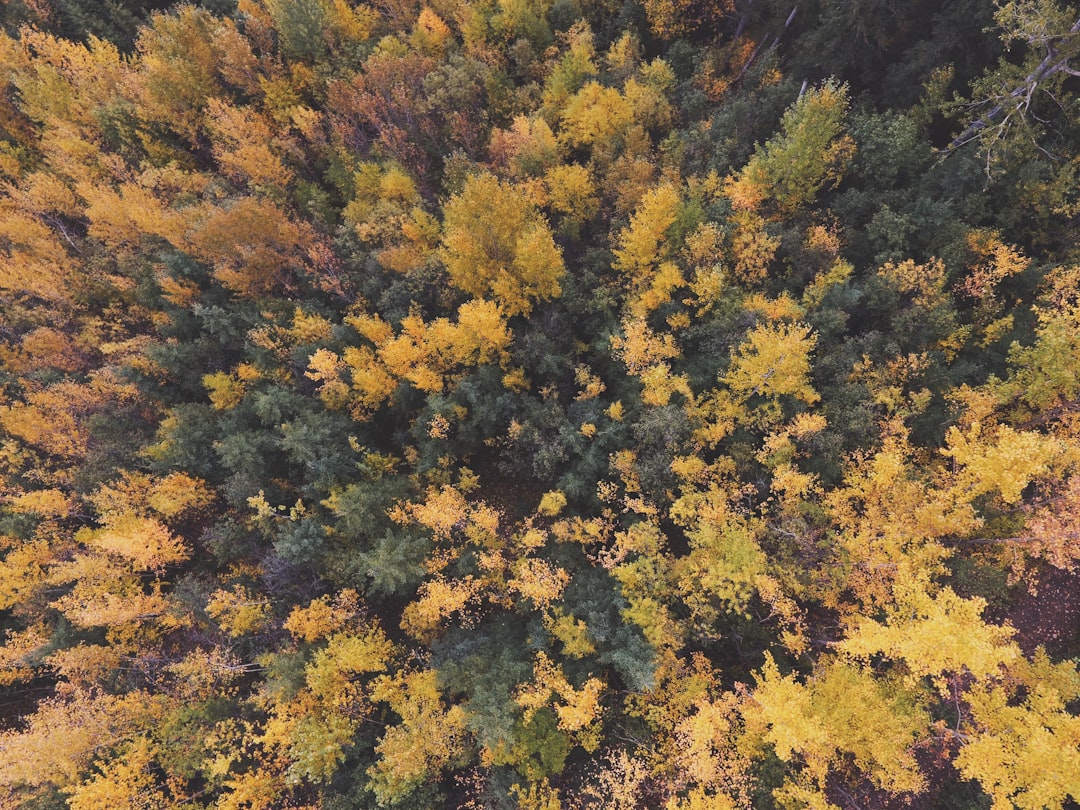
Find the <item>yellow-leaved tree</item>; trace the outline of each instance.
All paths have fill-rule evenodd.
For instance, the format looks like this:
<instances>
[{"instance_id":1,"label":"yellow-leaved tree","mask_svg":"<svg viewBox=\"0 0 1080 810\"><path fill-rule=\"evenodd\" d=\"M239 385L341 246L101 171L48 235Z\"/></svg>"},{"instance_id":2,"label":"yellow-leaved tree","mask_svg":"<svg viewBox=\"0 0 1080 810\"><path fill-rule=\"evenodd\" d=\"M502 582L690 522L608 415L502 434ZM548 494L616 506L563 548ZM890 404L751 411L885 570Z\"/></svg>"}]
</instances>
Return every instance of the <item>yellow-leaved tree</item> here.
<instances>
[{"instance_id":1,"label":"yellow-leaved tree","mask_svg":"<svg viewBox=\"0 0 1080 810\"><path fill-rule=\"evenodd\" d=\"M455 286L476 297L493 297L508 315L529 314L535 301L558 297L561 293L560 280L565 270L562 255L555 243L549 226L527 191L488 174L468 178L461 192L453 197L444 208L444 228L441 257Z\"/></svg>"},{"instance_id":2,"label":"yellow-leaved tree","mask_svg":"<svg viewBox=\"0 0 1080 810\"><path fill-rule=\"evenodd\" d=\"M771 654L767 654L753 699L757 709L748 709L753 721L765 723L764 739L774 746L777 756L792 764L802 761L802 773L817 790L824 790L829 774L844 766L847 756L877 786L890 792L919 791L925 783L912 749L919 737L929 726L929 718L910 692L876 677L870 672L839 661L822 662L805 684L792 675L782 676ZM791 787L806 789L797 777Z\"/></svg>"},{"instance_id":3,"label":"yellow-leaved tree","mask_svg":"<svg viewBox=\"0 0 1080 810\"><path fill-rule=\"evenodd\" d=\"M964 694L972 715L964 728L964 743L954 763L964 778L976 779L993 801L993 810L1060 810L1068 799L1080 800L1080 717L1068 710L1066 705L1080 696L1080 675L1072 663L1053 664L1041 650L1031 662L1015 668L1009 680L976 685Z\"/></svg>"},{"instance_id":4,"label":"yellow-leaved tree","mask_svg":"<svg viewBox=\"0 0 1080 810\"><path fill-rule=\"evenodd\" d=\"M818 340L808 325L800 323L789 324L781 323L761 323L749 332L746 340L733 354L731 365L722 379L740 401L754 405L758 420L767 423L774 421L780 415L783 398L792 398L808 405L816 404L821 398L810 383L810 355Z\"/></svg>"},{"instance_id":5,"label":"yellow-leaved tree","mask_svg":"<svg viewBox=\"0 0 1080 810\"><path fill-rule=\"evenodd\" d=\"M963 599L947 586L932 594L927 582L904 576L896 583L892 600L884 623L865 617L853 621L847 638L838 644L839 649L857 658L869 661L873 656L882 655L904 664L912 681L926 675L935 678L941 687L945 683L940 677L946 673L969 674L982 678L993 676L1020 656L1020 649L1012 640L1013 631L1009 627L990 624L981 618L986 602L978 597Z\"/></svg>"},{"instance_id":6,"label":"yellow-leaved tree","mask_svg":"<svg viewBox=\"0 0 1080 810\"><path fill-rule=\"evenodd\" d=\"M380 758L367 772L372 778L371 786L382 805L390 805L403 798L425 781L429 780L443 768L461 763L467 750L468 736L466 711L456 704L447 708L437 686L435 670L423 670L380 677L373 686L372 699L387 703L400 719L399 723L389 726L375 749Z\"/></svg>"}]
</instances>

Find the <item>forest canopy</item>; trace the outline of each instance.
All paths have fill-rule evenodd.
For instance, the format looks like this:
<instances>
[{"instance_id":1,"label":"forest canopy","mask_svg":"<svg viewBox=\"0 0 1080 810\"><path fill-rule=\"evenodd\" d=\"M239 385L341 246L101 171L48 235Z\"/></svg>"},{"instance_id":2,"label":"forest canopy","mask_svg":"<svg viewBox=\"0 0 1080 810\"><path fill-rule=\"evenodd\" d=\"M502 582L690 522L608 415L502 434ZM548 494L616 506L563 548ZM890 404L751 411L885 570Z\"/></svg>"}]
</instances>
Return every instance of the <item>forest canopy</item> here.
<instances>
[{"instance_id":1,"label":"forest canopy","mask_svg":"<svg viewBox=\"0 0 1080 810\"><path fill-rule=\"evenodd\" d=\"M2 808L457 808L732 810L754 808L1064 808L1080 802L1080 83L1080 11L1053 0L807 0L215 0L181 5L133 0L5 0L0 10L0 800Z\"/></svg>"}]
</instances>

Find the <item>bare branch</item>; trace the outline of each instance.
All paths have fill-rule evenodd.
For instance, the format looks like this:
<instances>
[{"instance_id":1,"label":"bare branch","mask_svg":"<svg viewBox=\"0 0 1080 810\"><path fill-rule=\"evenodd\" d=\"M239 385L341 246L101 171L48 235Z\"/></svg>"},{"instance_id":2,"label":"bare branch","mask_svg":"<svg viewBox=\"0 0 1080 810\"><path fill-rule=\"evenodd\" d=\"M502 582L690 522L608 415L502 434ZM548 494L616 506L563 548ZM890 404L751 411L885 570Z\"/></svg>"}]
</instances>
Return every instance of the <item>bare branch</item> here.
<instances>
[{"instance_id":1,"label":"bare branch","mask_svg":"<svg viewBox=\"0 0 1080 810\"><path fill-rule=\"evenodd\" d=\"M1059 73L1075 77L1080 74L1069 66L1070 55L1061 56L1060 51L1053 43L1072 37L1080 32L1080 19L1079 18L1065 34L1048 36L1043 40L1047 53L1037 66L1015 87L990 109L972 122L942 150L945 157L970 142L983 136L988 128L1005 126L1014 112L1023 116L1028 113L1034 92L1046 80ZM1001 120L996 120L1004 114Z\"/></svg>"}]
</instances>

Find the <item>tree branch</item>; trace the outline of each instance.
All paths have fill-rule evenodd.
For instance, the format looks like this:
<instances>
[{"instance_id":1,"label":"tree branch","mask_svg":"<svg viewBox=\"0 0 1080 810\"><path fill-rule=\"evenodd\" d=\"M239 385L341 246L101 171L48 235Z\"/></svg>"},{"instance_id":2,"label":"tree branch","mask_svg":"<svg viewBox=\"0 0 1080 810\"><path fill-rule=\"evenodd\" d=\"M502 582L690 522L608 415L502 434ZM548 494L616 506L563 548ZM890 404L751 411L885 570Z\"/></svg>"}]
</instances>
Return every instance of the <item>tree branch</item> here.
<instances>
[{"instance_id":1,"label":"tree branch","mask_svg":"<svg viewBox=\"0 0 1080 810\"><path fill-rule=\"evenodd\" d=\"M1006 123L1014 111L1023 115L1027 111L1033 94L1040 82L1060 72L1073 76L1080 74L1068 66L1072 55L1059 58L1059 51L1051 44L1053 40L1065 39L1080 32L1080 19L1077 19L1067 33L1050 37L1045 40L1047 54L1031 72L995 106L969 125L959 134L942 151L946 156L962 146L981 136L1009 106L1013 108L1011 112L1007 113L1001 123ZM1010 101L1022 99L1021 103L1010 105Z\"/></svg>"}]
</instances>

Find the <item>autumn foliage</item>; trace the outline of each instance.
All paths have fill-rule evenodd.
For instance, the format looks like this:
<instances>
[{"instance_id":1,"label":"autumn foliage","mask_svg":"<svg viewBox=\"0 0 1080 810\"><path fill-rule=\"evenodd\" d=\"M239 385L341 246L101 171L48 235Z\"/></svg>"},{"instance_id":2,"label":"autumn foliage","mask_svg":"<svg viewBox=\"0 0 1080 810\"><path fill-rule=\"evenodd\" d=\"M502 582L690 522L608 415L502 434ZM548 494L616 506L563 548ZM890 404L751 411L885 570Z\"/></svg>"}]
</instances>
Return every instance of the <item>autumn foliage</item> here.
<instances>
[{"instance_id":1,"label":"autumn foliage","mask_svg":"<svg viewBox=\"0 0 1080 810\"><path fill-rule=\"evenodd\" d=\"M1066 808L1080 801L1080 579L1080 322L1074 12L1048 0L992 4L737 3L714 0L455 2L280 0L188 3L31 0L0 5L0 808L465 808L730 810L756 808Z\"/></svg>"}]
</instances>

